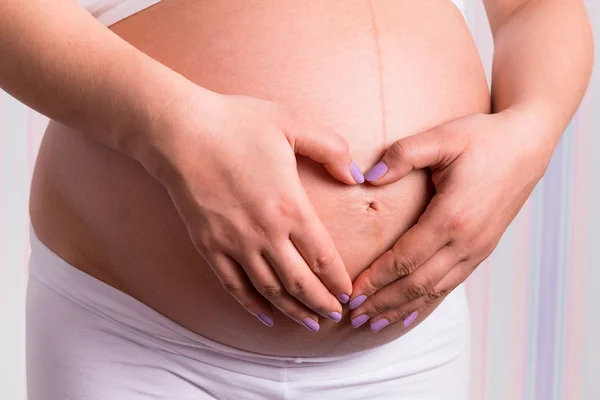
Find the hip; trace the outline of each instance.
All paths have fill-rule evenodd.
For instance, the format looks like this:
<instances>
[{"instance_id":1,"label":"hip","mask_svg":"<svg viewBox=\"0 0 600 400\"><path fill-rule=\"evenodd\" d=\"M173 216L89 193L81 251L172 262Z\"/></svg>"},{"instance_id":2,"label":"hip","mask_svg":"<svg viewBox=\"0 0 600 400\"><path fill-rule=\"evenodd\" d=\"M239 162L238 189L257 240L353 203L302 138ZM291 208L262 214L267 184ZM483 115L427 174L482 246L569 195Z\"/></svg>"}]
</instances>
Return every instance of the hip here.
<instances>
[{"instance_id":1,"label":"hip","mask_svg":"<svg viewBox=\"0 0 600 400\"><path fill-rule=\"evenodd\" d=\"M463 288L459 286L425 321L402 337L371 349L338 356L295 356L262 354L227 345L190 331L131 297L72 267L55 255L38 240L32 230L32 253L29 266L30 276L27 298L27 330L28 390L33 399L92 398L167 398L222 399L300 399L310 397L316 399L338 398L355 399L466 399L469 373L470 329L467 303Z\"/></svg>"},{"instance_id":2,"label":"hip","mask_svg":"<svg viewBox=\"0 0 600 400\"><path fill-rule=\"evenodd\" d=\"M252 353L267 359L290 360L299 358L329 357L333 359L384 346L394 341L397 351L406 352L418 348L419 344L431 340L442 342L450 337L449 332L463 331L469 323L469 314L465 291L462 285L449 294L430 314L424 321L409 330L402 327L389 327L385 336L380 336L369 331L352 328L349 323L347 309L343 320L336 324L331 323L335 328L314 333L306 331L294 323L275 332L242 310L238 319L235 314L222 316L220 323L209 318L198 318L198 323L191 329L162 314L154 308L74 267L54 253L40 241L32 227L31 240L30 276L61 296L114 324L140 333L151 339L170 338L170 342L185 342L191 347L198 346L227 347L245 353ZM187 304L188 311L197 309L200 316L204 311L199 308L211 308L205 304ZM242 309L232 299L232 309ZM218 325L211 329L209 325Z\"/></svg>"}]
</instances>

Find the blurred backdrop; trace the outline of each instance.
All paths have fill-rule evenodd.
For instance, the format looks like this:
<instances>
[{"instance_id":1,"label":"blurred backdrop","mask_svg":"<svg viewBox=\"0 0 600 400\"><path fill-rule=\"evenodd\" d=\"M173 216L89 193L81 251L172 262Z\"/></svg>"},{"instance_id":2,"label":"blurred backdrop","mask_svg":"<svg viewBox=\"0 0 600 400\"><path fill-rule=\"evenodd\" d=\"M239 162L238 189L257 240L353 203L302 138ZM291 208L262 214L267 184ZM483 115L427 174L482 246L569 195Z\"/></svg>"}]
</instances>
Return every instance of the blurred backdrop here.
<instances>
[{"instance_id":1,"label":"blurred backdrop","mask_svg":"<svg viewBox=\"0 0 600 400\"><path fill-rule=\"evenodd\" d=\"M542 180L489 259L480 266L467 282L473 325L471 400L600 400L600 319L600 228L600 64L599 60L583 103L567 129ZM47 123L46 119L0 91L0 399L25 400L24 325L24 301L28 252L28 199L31 174L40 140ZM493 47L489 27L481 0L465 0L465 14L479 49L489 80ZM600 0L585 0L595 30L596 58L600 58Z\"/></svg>"}]
</instances>

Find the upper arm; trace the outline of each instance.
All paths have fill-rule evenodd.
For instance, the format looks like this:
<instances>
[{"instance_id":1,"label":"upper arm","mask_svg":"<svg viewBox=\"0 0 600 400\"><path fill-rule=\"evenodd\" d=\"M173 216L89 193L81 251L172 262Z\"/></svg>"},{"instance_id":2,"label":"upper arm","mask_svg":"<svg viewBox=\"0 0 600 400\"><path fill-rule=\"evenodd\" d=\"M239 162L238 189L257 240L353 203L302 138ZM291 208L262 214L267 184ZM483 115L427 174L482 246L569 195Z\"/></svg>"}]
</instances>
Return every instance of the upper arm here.
<instances>
[{"instance_id":1,"label":"upper arm","mask_svg":"<svg viewBox=\"0 0 600 400\"><path fill-rule=\"evenodd\" d=\"M483 0L490 25L493 33L499 27L506 18L519 8L527 3L535 2L537 0Z\"/></svg>"}]
</instances>

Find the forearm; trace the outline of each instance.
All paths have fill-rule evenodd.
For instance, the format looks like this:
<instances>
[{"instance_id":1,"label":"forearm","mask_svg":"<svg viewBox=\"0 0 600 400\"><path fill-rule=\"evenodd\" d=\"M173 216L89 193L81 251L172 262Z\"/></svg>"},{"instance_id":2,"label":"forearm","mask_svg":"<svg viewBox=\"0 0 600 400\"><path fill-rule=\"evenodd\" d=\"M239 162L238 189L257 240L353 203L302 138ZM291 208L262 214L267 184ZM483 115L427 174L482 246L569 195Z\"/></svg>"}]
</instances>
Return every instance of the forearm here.
<instances>
[{"instance_id":1,"label":"forearm","mask_svg":"<svg viewBox=\"0 0 600 400\"><path fill-rule=\"evenodd\" d=\"M137 50L98 22L73 0L0 0L0 87L24 103L50 118L79 131L112 148L131 156L135 152L142 135L149 130L155 116L160 115L169 102L192 85L190 81Z\"/></svg>"},{"instance_id":2,"label":"forearm","mask_svg":"<svg viewBox=\"0 0 600 400\"><path fill-rule=\"evenodd\" d=\"M495 47L492 74L492 108L494 113L509 109L525 110L527 115L532 118L541 129L533 134L541 135L540 139L549 158L566 126L577 108L585 92L591 74L593 61L593 48L591 28L584 6L580 0L523 0L517 8L511 9L502 5L508 3L504 0L486 0L486 6L491 24Z\"/></svg>"}]
</instances>

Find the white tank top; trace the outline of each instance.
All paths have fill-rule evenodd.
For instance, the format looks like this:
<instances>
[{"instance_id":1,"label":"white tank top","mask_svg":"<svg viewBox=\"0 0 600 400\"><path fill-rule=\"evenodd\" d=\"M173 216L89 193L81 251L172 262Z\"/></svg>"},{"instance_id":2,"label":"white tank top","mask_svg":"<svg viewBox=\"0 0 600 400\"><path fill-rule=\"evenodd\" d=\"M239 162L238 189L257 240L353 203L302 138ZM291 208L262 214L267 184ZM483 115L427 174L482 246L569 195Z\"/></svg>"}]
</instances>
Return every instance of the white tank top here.
<instances>
[{"instance_id":1,"label":"white tank top","mask_svg":"<svg viewBox=\"0 0 600 400\"><path fill-rule=\"evenodd\" d=\"M77 0L81 5L101 23L106 26L111 25L148 7L159 2L161 0Z\"/></svg>"},{"instance_id":2,"label":"white tank top","mask_svg":"<svg viewBox=\"0 0 600 400\"><path fill-rule=\"evenodd\" d=\"M78 0L78 2L100 22L106 26L111 25L148 7L162 0ZM464 0L451 0L460 10L464 13ZM418 1L422 0L414 0Z\"/></svg>"}]
</instances>

